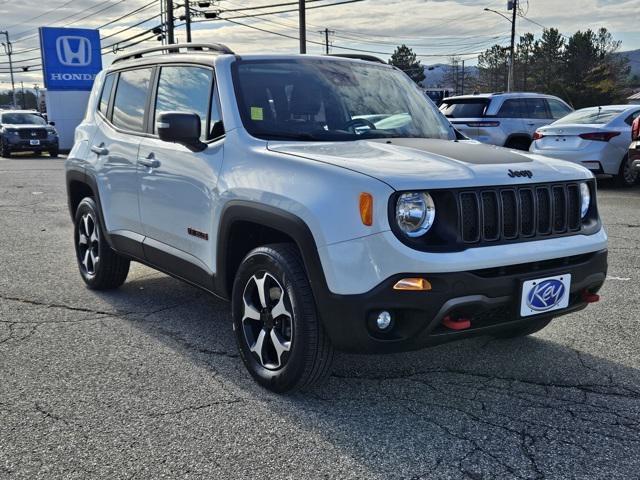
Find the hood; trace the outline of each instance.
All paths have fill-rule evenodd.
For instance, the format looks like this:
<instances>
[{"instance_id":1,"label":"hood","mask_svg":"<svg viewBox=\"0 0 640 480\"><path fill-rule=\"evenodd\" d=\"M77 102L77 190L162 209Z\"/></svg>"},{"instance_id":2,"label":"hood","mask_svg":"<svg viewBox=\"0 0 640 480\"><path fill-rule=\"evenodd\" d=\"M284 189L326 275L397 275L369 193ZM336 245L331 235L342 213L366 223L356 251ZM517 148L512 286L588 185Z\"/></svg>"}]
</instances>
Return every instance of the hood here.
<instances>
[{"instance_id":1,"label":"hood","mask_svg":"<svg viewBox=\"0 0 640 480\"><path fill-rule=\"evenodd\" d=\"M396 190L435 188L461 188L475 186L503 185L587 179L593 176L588 170L576 164L516 150L507 149L472 141L455 141L431 139L407 139L360 140L353 142L292 142L268 141L268 150L296 156L342 167L368 175L386 183Z\"/></svg>"}]
</instances>

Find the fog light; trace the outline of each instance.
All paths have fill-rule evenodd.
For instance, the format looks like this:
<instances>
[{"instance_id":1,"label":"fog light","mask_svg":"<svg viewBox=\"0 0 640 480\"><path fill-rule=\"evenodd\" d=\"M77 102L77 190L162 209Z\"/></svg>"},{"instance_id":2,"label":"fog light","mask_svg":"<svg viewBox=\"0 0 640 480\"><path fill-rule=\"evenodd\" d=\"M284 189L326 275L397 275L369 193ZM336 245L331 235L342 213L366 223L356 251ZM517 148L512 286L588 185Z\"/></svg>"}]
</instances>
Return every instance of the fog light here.
<instances>
[{"instance_id":1,"label":"fog light","mask_svg":"<svg viewBox=\"0 0 640 480\"><path fill-rule=\"evenodd\" d=\"M376 325L378 329L382 331L386 330L391 327L392 322L392 318L391 314L387 311L381 311L378 315L376 319Z\"/></svg>"}]
</instances>

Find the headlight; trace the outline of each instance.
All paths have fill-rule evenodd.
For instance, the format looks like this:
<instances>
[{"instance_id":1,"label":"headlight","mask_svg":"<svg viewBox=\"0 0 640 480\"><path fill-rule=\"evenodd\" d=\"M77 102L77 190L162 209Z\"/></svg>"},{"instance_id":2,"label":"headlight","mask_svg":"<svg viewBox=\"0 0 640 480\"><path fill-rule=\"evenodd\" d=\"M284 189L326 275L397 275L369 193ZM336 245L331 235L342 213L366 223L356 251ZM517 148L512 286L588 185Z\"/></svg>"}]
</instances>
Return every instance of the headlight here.
<instances>
[{"instance_id":1,"label":"headlight","mask_svg":"<svg viewBox=\"0 0 640 480\"><path fill-rule=\"evenodd\" d=\"M47 128L47 131L49 135L57 135L57 132L55 128L49 127L51 128Z\"/></svg>"},{"instance_id":2,"label":"headlight","mask_svg":"<svg viewBox=\"0 0 640 480\"><path fill-rule=\"evenodd\" d=\"M401 231L408 236L413 238L421 236L428 232L434 223L436 211L432 197L427 192L410 192L401 194L397 201L396 208L396 222Z\"/></svg>"},{"instance_id":3,"label":"headlight","mask_svg":"<svg viewBox=\"0 0 640 480\"><path fill-rule=\"evenodd\" d=\"M591 202L591 198L590 191L589 187L587 183L580 183L581 207L581 218L584 219L588 213Z\"/></svg>"},{"instance_id":4,"label":"headlight","mask_svg":"<svg viewBox=\"0 0 640 480\"><path fill-rule=\"evenodd\" d=\"M4 131L9 135L18 136L19 136L19 132L16 130L10 130L8 129Z\"/></svg>"}]
</instances>

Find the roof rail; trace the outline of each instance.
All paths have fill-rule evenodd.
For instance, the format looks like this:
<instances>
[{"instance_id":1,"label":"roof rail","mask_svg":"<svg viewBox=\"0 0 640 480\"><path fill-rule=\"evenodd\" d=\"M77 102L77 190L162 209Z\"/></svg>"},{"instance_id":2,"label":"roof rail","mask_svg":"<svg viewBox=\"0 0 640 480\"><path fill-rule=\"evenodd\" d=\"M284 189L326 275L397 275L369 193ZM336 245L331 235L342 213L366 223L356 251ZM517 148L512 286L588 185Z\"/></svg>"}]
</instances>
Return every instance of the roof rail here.
<instances>
[{"instance_id":1,"label":"roof rail","mask_svg":"<svg viewBox=\"0 0 640 480\"><path fill-rule=\"evenodd\" d=\"M356 54L344 53L339 53L337 54L331 54L328 56L340 57L345 58L356 59L373 62L377 63L381 63L387 65L385 61L375 56L364 54L360 54L354 53Z\"/></svg>"},{"instance_id":2,"label":"roof rail","mask_svg":"<svg viewBox=\"0 0 640 480\"><path fill-rule=\"evenodd\" d=\"M174 44L161 46L138 50L130 53L119 56L112 62L113 64L132 59L137 59L142 58L148 54L161 52L164 53L179 53L198 52L222 54L234 54L234 52L225 45L221 44L207 44L186 43L182 44Z\"/></svg>"}]
</instances>

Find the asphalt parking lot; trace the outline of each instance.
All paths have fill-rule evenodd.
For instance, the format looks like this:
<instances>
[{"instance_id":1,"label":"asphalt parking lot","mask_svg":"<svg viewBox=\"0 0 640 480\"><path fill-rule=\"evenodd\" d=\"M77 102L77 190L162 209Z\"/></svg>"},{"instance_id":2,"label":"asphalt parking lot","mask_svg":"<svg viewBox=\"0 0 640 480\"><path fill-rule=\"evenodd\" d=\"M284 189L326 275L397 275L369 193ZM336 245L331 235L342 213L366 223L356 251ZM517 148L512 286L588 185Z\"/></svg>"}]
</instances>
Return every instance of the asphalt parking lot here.
<instances>
[{"instance_id":1,"label":"asphalt parking lot","mask_svg":"<svg viewBox=\"0 0 640 480\"><path fill-rule=\"evenodd\" d=\"M600 209L610 236L609 279L601 292L602 301L586 310L564 317L532 337L515 340L476 339L406 354L387 356L338 356L329 383L310 392L278 397L254 385L236 354L228 306L194 288L135 263L124 286L115 292L99 293L85 289L74 263L72 228L66 204L62 159L20 157L0 160L0 478L296 478L424 479L429 478L640 478L640 274L640 187L626 191L603 185L599 193Z\"/></svg>"}]
</instances>

